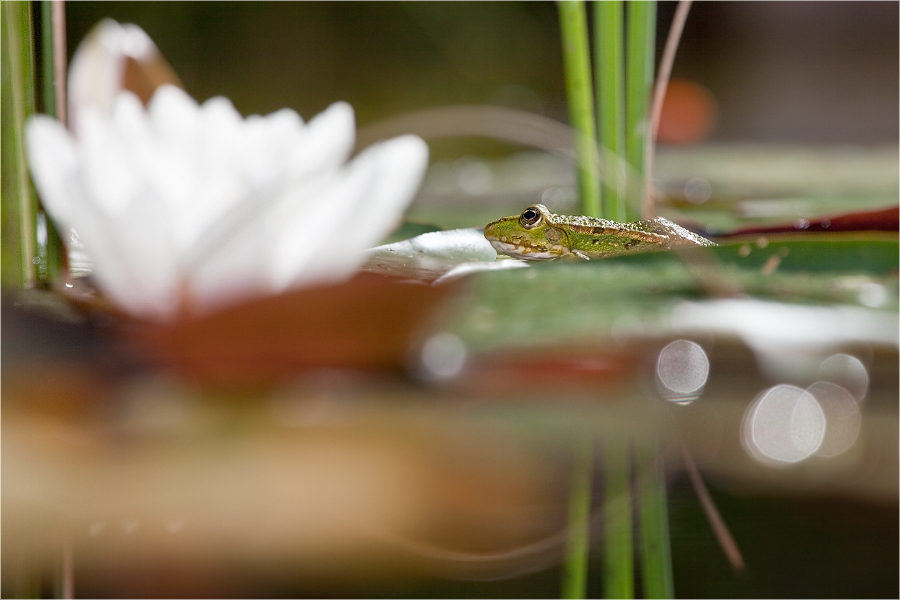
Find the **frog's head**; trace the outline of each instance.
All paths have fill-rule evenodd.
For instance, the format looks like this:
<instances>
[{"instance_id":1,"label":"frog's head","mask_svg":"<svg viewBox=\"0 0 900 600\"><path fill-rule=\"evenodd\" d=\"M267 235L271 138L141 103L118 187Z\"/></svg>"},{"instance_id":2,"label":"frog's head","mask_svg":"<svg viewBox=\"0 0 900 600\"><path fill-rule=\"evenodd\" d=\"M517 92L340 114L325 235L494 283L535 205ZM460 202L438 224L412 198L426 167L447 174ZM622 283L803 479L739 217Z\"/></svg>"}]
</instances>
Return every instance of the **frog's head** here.
<instances>
[{"instance_id":1,"label":"frog's head","mask_svg":"<svg viewBox=\"0 0 900 600\"><path fill-rule=\"evenodd\" d=\"M554 225L551 214L541 203L527 207L520 215L501 218L488 224L484 230L485 237L499 253L528 260L549 260L558 258L570 252L566 231Z\"/></svg>"}]
</instances>

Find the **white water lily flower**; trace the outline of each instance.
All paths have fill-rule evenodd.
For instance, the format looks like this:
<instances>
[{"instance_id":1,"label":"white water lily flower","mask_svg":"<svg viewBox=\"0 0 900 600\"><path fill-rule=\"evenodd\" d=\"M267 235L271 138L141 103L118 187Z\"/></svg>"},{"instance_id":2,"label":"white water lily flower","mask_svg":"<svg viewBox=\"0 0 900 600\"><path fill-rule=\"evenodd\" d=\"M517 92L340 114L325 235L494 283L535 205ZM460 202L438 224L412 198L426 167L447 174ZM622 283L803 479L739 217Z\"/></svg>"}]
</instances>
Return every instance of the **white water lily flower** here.
<instances>
[{"instance_id":1,"label":"white water lily flower","mask_svg":"<svg viewBox=\"0 0 900 600\"><path fill-rule=\"evenodd\" d=\"M60 226L74 229L92 260L96 282L110 299L131 313L156 320L170 319L186 308L197 313L246 297L280 292L291 287L341 280L353 275L364 259L364 252L389 232L417 191L427 165L427 144L416 136L404 136L372 145L348 163L356 135L352 107L339 101L305 124L293 110L284 109L267 116L242 117L227 99L218 96L199 105L178 87L160 86L145 109L132 92L118 92L109 113L88 105L79 112L77 138L52 118L38 114L27 123L26 138L29 163L44 206Z\"/></svg>"},{"instance_id":2,"label":"white water lily flower","mask_svg":"<svg viewBox=\"0 0 900 600\"><path fill-rule=\"evenodd\" d=\"M79 112L86 106L95 107L108 114L111 110L117 94L125 88L138 94L146 102L156 87L168 83L180 86L179 80L150 37L138 26L131 24L121 24L111 19L105 19L96 25L80 44L73 58L69 72L67 91L69 112L68 127L77 134Z\"/></svg>"}]
</instances>

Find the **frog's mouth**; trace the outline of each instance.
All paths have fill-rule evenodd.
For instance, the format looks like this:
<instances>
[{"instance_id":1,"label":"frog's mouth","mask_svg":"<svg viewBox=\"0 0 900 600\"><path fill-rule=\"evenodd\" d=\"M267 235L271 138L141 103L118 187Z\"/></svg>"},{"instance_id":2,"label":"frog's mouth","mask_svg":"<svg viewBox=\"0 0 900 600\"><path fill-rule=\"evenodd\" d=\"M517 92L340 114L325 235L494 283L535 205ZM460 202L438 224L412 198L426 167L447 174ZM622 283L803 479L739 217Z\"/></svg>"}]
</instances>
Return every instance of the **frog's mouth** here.
<instances>
[{"instance_id":1,"label":"frog's mouth","mask_svg":"<svg viewBox=\"0 0 900 600\"><path fill-rule=\"evenodd\" d=\"M546 251L522 245L498 240L490 240L490 243L498 253L525 260L552 260L560 257L559 252Z\"/></svg>"}]
</instances>

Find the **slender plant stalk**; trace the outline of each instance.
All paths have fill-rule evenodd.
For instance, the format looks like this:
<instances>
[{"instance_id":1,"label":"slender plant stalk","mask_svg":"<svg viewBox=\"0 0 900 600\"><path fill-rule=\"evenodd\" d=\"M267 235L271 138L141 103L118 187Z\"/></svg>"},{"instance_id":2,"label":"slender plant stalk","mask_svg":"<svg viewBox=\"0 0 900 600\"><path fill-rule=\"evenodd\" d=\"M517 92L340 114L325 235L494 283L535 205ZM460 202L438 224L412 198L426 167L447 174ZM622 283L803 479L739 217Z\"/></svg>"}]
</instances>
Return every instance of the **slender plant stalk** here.
<instances>
[{"instance_id":1,"label":"slender plant stalk","mask_svg":"<svg viewBox=\"0 0 900 600\"><path fill-rule=\"evenodd\" d=\"M669 534L666 491L662 464L657 454L655 445L643 445L636 448L637 483L640 508L639 514L640 524L641 568L644 598L674 598L674 591Z\"/></svg>"},{"instance_id":2,"label":"slender plant stalk","mask_svg":"<svg viewBox=\"0 0 900 600\"><path fill-rule=\"evenodd\" d=\"M585 598L587 590L591 501L591 485L593 469L593 445L590 436L583 436L574 448L575 458L573 467L572 486L570 494L567 552L563 567L562 598Z\"/></svg>"},{"instance_id":3,"label":"slender plant stalk","mask_svg":"<svg viewBox=\"0 0 900 600\"><path fill-rule=\"evenodd\" d=\"M2 64L0 68L2 79L2 161L1 201L0 220L2 224L2 285L7 288L33 286L37 283L37 234L36 225L37 203L30 183L24 149L24 124L27 117L34 112L34 56L32 44L32 20L29 2L9 1L2 3Z\"/></svg>"},{"instance_id":4,"label":"slender plant stalk","mask_svg":"<svg viewBox=\"0 0 900 600\"><path fill-rule=\"evenodd\" d=\"M625 439L612 439L605 445L605 481L603 513L604 517L604 598L634 598L634 581L631 476L631 461L629 446Z\"/></svg>"},{"instance_id":5,"label":"slender plant stalk","mask_svg":"<svg viewBox=\"0 0 900 600\"><path fill-rule=\"evenodd\" d=\"M574 134L578 176L580 207L584 215L601 217L601 196L598 169L599 161L591 75L587 20L585 3L581 0L561 0L558 4L570 122Z\"/></svg>"},{"instance_id":6,"label":"slender plant stalk","mask_svg":"<svg viewBox=\"0 0 900 600\"><path fill-rule=\"evenodd\" d=\"M653 218L655 211L652 178L654 156L662 109L670 77L675 55L691 4L691 0L680 0L675 13L660 62L659 70L656 80L651 111L651 132L649 141L645 145L644 194L642 206L642 218Z\"/></svg>"},{"instance_id":7,"label":"slender plant stalk","mask_svg":"<svg viewBox=\"0 0 900 600\"><path fill-rule=\"evenodd\" d=\"M40 4L41 12L41 58L42 110L45 114L56 117L57 113L57 97L55 88L56 84L54 58L53 17L53 8L51 0L41 0Z\"/></svg>"},{"instance_id":8,"label":"slender plant stalk","mask_svg":"<svg viewBox=\"0 0 900 600\"><path fill-rule=\"evenodd\" d=\"M709 492L704 483L694 460L687 447L683 447L684 465L709 523L720 546L734 569L740 572L744 567L744 562L739 548L734 538L716 506Z\"/></svg>"},{"instance_id":9,"label":"slender plant stalk","mask_svg":"<svg viewBox=\"0 0 900 600\"><path fill-rule=\"evenodd\" d=\"M649 124L648 105L652 82L655 46L656 4L650 1L640 0L629 0L627 7L626 99L626 122L625 126L626 158L633 170L643 177L645 149L649 136ZM639 218L643 192L639 189L628 189L628 221Z\"/></svg>"},{"instance_id":10,"label":"slender plant stalk","mask_svg":"<svg viewBox=\"0 0 900 600\"><path fill-rule=\"evenodd\" d=\"M44 113L57 118L65 124L65 51L64 22L62 28L57 21L64 18L64 4L59 0L41 0L41 40L42 108ZM39 250L44 268L42 273L45 283L52 284L58 281L64 272L66 261L65 248L53 223L45 214L44 219L46 231L42 246Z\"/></svg>"},{"instance_id":11,"label":"slender plant stalk","mask_svg":"<svg viewBox=\"0 0 900 600\"><path fill-rule=\"evenodd\" d=\"M624 40L623 5L621 0L594 1L594 42L595 58L594 63L599 135L602 149L603 181L602 191L603 211L607 218L624 222L627 218L625 190L626 176L622 162L625 148L624 137L624 79L623 46Z\"/></svg>"}]
</instances>

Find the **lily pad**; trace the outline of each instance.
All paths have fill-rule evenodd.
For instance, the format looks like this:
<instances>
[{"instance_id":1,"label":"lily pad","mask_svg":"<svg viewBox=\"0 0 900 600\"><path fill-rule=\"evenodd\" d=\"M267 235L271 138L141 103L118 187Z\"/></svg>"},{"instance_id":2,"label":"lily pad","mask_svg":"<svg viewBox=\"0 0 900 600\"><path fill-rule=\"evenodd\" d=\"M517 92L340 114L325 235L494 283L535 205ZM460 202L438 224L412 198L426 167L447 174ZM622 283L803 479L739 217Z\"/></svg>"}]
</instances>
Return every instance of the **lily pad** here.
<instances>
[{"instance_id":1,"label":"lily pad","mask_svg":"<svg viewBox=\"0 0 900 600\"><path fill-rule=\"evenodd\" d=\"M882 240L811 240L807 239L772 242L765 248L746 249L747 244L737 244L680 252L659 252L578 263L553 262L528 269L473 275L474 291L466 306L461 308L451 329L475 351L605 344L607 340L638 335L667 336L683 329L672 313L681 304L721 298L752 298L780 305L843 306L861 318L896 331L898 301L896 262L898 243ZM830 321L839 315L820 310L816 315L822 329L836 329ZM870 341L884 343L878 335ZM740 320L740 312L731 316Z\"/></svg>"}]
</instances>

